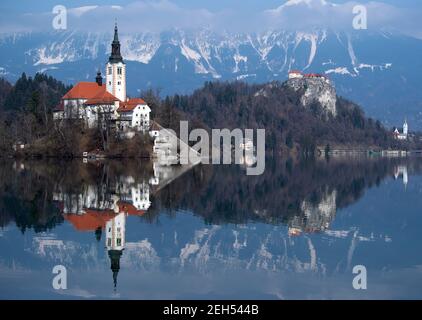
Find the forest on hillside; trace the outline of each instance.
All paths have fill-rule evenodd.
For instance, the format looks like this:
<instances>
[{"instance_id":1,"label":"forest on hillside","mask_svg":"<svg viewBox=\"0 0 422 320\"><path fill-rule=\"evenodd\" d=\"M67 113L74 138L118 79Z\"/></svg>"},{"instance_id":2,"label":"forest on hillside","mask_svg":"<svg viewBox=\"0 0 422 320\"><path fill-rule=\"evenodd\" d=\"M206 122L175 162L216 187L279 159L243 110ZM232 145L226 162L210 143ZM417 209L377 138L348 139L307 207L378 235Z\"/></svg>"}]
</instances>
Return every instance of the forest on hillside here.
<instances>
[{"instance_id":1,"label":"forest on hillside","mask_svg":"<svg viewBox=\"0 0 422 320\"><path fill-rule=\"evenodd\" d=\"M168 96L161 101L161 110L166 110L167 116L161 117L162 124L177 130L178 119L189 119L193 127L199 126L206 129L219 128L266 128L266 150L278 151L283 150L293 150L311 152L318 146L326 148L341 147L355 148L360 147L378 149L399 148L410 149L418 147L415 141L400 142L394 139L391 130L384 127L379 121L366 117L361 107L343 97L337 97L337 116L323 117L321 107L316 103L306 108L300 104L300 93L295 91L284 83L274 82L263 84L251 84L238 81L234 82L206 82L203 87L188 95L178 95Z\"/></svg>"},{"instance_id":2,"label":"forest on hillside","mask_svg":"<svg viewBox=\"0 0 422 320\"><path fill-rule=\"evenodd\" d=\"M295 91L284 83L274 82L263 84L250 84L238 81L232 82L217 82L208 82L191 94L161 97L159 90L149 89L139 94L148 104L152 111L151 117L164 127L173 129L178 133L180 120L189 120L189 129L202 128L207 130L228 128L253 129L262 128L266 130L266 151L278 154L313 154L317 147L329 150L333 148L400 149L421 149L419 136L403 143L394 139L391 130L386 128L378 121L367 117L359 106L341 97L337 97L336 116L325 117L318 102L304 108L300 103L301 92ZM97 149L108 150L115 156L125 153L127 149L131 149L130 155L137 155L136 149L139 144L145 147L145 139L124 144L108 132L106 138L102 129L88 130L83 123L72 121L64 121L59 127L53 123L52 111L62 97L71 87L52 77L38 73L33 77L28 77L24 72L14 85L0 78L0 149L3 155L9 153L13 144L19 141L32 146L32 154L79 156L82 151Z\"/></svg>"}]
</instances>

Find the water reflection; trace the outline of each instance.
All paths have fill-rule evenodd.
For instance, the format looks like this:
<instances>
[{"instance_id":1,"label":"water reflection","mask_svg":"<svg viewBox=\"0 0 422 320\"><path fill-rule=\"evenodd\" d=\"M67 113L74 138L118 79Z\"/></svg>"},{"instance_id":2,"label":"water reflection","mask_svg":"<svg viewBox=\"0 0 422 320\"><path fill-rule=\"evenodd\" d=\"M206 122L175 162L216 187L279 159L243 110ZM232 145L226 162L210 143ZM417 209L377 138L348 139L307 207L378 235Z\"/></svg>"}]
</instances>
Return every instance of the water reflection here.
<instances>
[{"instance_id":1,"label":"water reflection","mask_svg":"<svg viewBox=\"0 0 422 320\"><path fill-rule=\"evenodd\" d=\"M140 176L126 175L123 171L120 175L110 174L108 163L94 163L99 166L102 173L100 181L82 183L79 188L73 189L64 184L56 184L53 193L53 201L59 209L64 219L70 223L78 231L95 233L97 241L101 240L102 233L105 232L105 247L107 251L113 276L114 289L117 285L117 279L120 268L120 260L126 245L126 217L131 216L143 216L151 206L150 191L156 191L165 186L181 174L190 169L190 167L178 167L164 166L154 162L152 166L152 171L143 171ZM25 165L14 163L14 168L25 169ZM151 167L151 163L146 163L145 168ZM99 170L99 168L89 168L88 170Z\"/></svg>"},{"instance_id":2,"label":"water reflection","mask_svg":"<svg viewBox=\"0 0 422 320\"><path fill-rule=\"evenodd\" d=\"M408 183L408 178L407 165L397 165L394 170L394 175L395 179L399 179L397 178L402 177L404 187L406 188L406 187Z\"/></svg>"},{"instance_id":3,"label":"water reflection","mask_svg":"<svg viewBox=\"0 0 422 320\"><path fill-rule=\"evenodd\" d=\"M364 197L366 192L389 178L401 179L406 189L412 177L422 172L420 161L408 159L356 159L349 161L342 159L299 161L274 159L268 162L263 176L246 176L238 166L196 166L192 168L162 166L156 163L114 162L82 163L78 161L60 163L20 162L4 162L0 167L0 218L1 228L0 246L5 248L8 237L20 238L8 231L13 222L24 235L30 229L31 244L21 252L16 249L3 250L0 264L12 270L17 261L33 270L38 263L62 263L76 270L98 270L87 281L91 286L100 275L118 292L130 292L132 283L159 273L149 293L166 299L171 291L174 297L241 297L245 290L238 282L234 287L239 295L223 293L228 288L216 285L223 280L221 274L237 274L229 282L240 277L258 279L268 272L301 274L309 272L324 277L351 270L353 263L364 260L368 266L382 271L397 265L411 266L422 264L422 255L394 249L418 236L412 229L422 224L413 214L417 207L408 210L413 213L400 220L394 213L394 208L384 208L385 203L390 203L380 195L351 215L344 211ZM264 285L261 281L250 294L254 297L279 297L280 287L275 283ZM200 281L209 280L204 287L213 287L212 294L195 285L178 282L190 278ZM358 251L362 243L371 243L371 249L365 249L364 255ZM102 261L107 261L107 273L102 273ZM383 216L370 211L373 205ZM142 291L130 295L143 298ZM69 233L65 226L72 226L73 232ZM178 274L177 278L168 278L173 274ZM374 257L385 250L385 255ZM94 243L102 244L96 250ZM415 196L415 189L408 196Z\"/></svg>"}]
</instances>

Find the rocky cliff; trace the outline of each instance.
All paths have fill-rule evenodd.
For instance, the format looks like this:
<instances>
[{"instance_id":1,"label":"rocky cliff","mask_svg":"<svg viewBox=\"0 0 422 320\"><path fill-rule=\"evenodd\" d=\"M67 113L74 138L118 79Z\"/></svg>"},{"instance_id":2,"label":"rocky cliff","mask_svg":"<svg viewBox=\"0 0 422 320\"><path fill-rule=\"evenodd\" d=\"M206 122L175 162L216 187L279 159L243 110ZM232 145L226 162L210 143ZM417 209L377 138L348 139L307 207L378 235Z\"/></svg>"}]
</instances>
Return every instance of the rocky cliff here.
<instances>
[{"instance_id":1,"label":"rocky cliff","mask_svg":"<svg viewBox=\"0 0 422 320\"><path fill-rule=\"evenodd\" d=\"M324 77L304 77L298 78L289 79L286 84L302 95L300 99L301 103L304 107L309 107L317 102L321 106L323 114L327 116L330 114L335 117L337 115L336 104L337 98L335 89L330 80Z\"/></svg>"}]
</instances>

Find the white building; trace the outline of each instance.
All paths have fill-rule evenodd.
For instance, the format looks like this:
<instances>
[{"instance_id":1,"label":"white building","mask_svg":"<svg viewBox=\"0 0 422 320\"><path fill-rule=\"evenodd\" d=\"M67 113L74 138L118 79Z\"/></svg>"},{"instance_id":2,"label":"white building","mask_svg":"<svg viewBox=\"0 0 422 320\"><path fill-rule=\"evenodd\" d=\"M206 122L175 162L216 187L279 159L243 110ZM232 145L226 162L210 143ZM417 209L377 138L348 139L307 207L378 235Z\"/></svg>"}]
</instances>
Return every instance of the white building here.
<instances>
[{"instance_id":1,"label":"white building","mask_svg":"<svg viewBox=\"0 0 422 320\"><path fill-rule=\"evenodd\" d=\"M117 128L122 131L126 131L132 129L138 131L145 131L149 129L150 125L150 114L151 110L144 100L139 98L135 98L120 104L120 106L117 110L118 114L119 114Z\"/></svg>"},{"instance_id":2,"label":"white building","mask_svg":"<svg viewBox=\"0 0 422 320\"><path fill-rule=\"evenodd\" d=\"M106 246L107 250L123 250L125 243L125 229L126 217L125 213L121 212L106 223Z\"/></svg>"},{"instance_id":3,"label":"white building","mask_svg":"<svg viewBox=\"0 0 422 320\"><path fill-rule=\"evenodd\" d=\"M393 133L396 139L401 140L407 140L408 136L408 127L407 120L404 121L402 132L400 132L398 128L395 128L394 132Z\"/></svg>"},{"instance_id":4,"label":"white building","mask_svg":"<svg viewBox=\"0 0 422 320\"><path fill-rule=\"evenodd\" d=\"M100 71L97 73L96 82L79 82L63 96L60 103L53 112L53 118L56 120L71 119L77 119L84 120L88 127L92 128L99 125L110 124L116 125L117 129L133 131L149 130L151 108L141 98L128 99L126 92L126 66L121 55L119 42L117 24L114 30L114 37L111 47L111 52L106 67L105 85L103 82L103 78Z\"/></svg>"}]
</instances>

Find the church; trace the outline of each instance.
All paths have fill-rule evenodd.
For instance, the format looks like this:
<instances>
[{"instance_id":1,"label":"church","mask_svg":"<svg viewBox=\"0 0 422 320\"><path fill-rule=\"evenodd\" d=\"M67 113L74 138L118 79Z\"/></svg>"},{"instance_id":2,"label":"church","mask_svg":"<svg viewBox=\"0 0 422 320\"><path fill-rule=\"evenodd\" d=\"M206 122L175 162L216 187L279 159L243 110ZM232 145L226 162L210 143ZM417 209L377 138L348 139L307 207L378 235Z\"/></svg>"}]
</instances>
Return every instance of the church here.
<instances>
[{"instance_id":1,"label":"church","mask_svg":"<svg viewBox=\"0 0 422 320\"><path fill-rule=\"evenodd\" d=\"M99 70L94 82L79 82L63 96L60 103L55 109L53 113L54 120L73 119L78 119L83 120L86 125L91 128L99 126L112 125L117 131L124 132L147 131L150 126L150 114L151 110L142 98L128 98L126 92L126 65L120 51L120 43L118 35L117 23L114 29L114 37L111 46L111 52L106 66L105 83L103 83L103 76Z\"/></svg>"},{"instance_id":2,"label":"church","mask_svg":"<svg viewBox=\"0 0 422 320\"><path fill-rule=\"evenodd\" d=\"M407 120L404 121L402 132L399 131L398 128L395 128L394 132L393 130L393 134L395 138L395 139L400 140L407 140L408 138L408 127Z\"/></svg>"}]
</instances>

